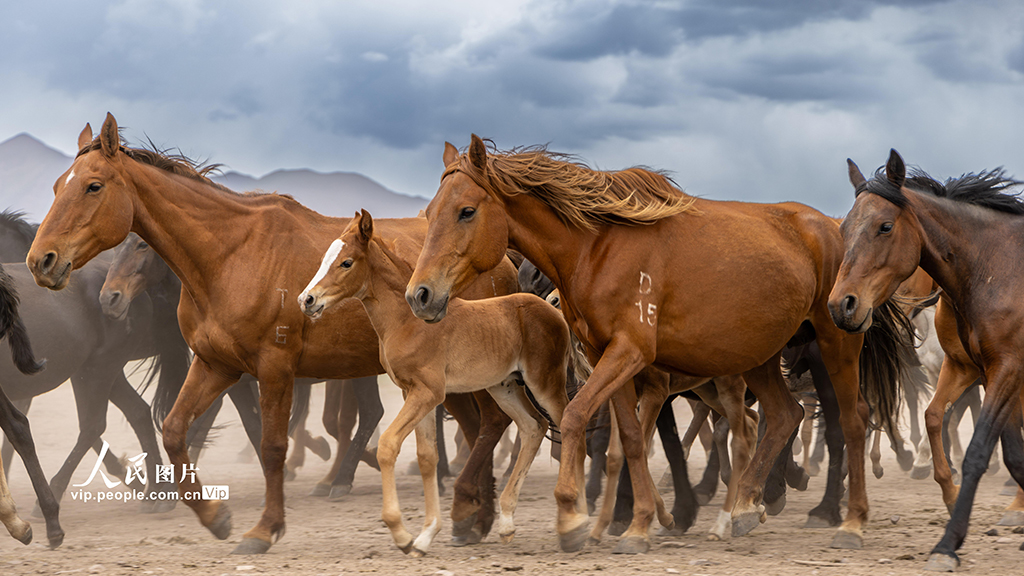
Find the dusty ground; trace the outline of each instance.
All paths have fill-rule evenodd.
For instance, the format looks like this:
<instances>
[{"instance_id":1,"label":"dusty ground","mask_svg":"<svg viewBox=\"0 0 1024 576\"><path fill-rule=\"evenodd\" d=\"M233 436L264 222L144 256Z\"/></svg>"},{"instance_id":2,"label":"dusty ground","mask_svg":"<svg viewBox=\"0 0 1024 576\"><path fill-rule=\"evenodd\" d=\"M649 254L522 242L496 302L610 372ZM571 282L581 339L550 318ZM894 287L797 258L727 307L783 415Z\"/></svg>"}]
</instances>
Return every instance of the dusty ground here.
<instances>
[{"instance_id":1,"label":"dusty ground","mask_svg":"<svg viewBox=\"0 0 1024 576\"><path fill-rule=\"evenodd\" d=\"M652 537L652 552L641 556L612 556L613 538L572 555L558 551L554 533L553 488L558 464L549 460L545 446L525 486L517 517L518 532L514 543L503 547L494 536L475 548L449 548L450 526L445 525L426 558L412 560L395 548L380 519L380 482L378 473L364 466L356 476L356 487L346 501L332 504L306 495L328 466L312 455L296 481L286 484L288 534L264 556L235 557L228 554L259 517L264 484L256 462L239 462L237 456L246 441L233 409L227 405L218 422L224 425L216 444L200 459L200 474L206 484L228 484L235 529L227 542L215 540L182 504L169 514L145 515L136 512L136 504L63 501L61 520L67 535L63 547L52 552L45 547L41 520L33 520L37 541L26 547L11 539L0 537L0 574L242 574L492 574L513 573L559 575L604 574L765 575L919 574L947 519L937 487L931 480L914 481L900 471L887 451L885 478L869 478L871 517L862 551L838 551L827 548L833 530L803 530L804 514L821 498L824 477L813 478L807 492L790 492L787 509L748 536L725 542L706 542L705 535L717 513L724 490L700 513L697 525L681 538ZM999 536L983 535L997 522L1010 497L999 495L1006 471L984 478L976 503L971 531L962 552L964 573L1020 574L1024 553L1018 549L1024 537L1001 527ZM75 440L74 411L70 388L65 387L38 399L29 414L45 472L53 474ZM141 452L124 418L112 408L105 437L119 454ZM398 477L407 523L417 529L422 520L419 476ZM11 475L12 490L25 517L34 499L25 470L17 461ZM401 399L396 388L382 378L388 423ZM317 389L309 428L316 434L324 434L318 418L323 392ZM90 453L73 477L73 484L85 481L96 458ZM703 470L703 452L696 447L690 465L691 476ZM400 471L414 456L411 438L403 450ZM659 476L666 466L660 452L652 459L652 469ZM450 490L442 503L446 515L450 506ZM901 518L894 526L889 520L894 514ZM449 445L454 431L448 423Z\"/></svg>"}]
</instances>

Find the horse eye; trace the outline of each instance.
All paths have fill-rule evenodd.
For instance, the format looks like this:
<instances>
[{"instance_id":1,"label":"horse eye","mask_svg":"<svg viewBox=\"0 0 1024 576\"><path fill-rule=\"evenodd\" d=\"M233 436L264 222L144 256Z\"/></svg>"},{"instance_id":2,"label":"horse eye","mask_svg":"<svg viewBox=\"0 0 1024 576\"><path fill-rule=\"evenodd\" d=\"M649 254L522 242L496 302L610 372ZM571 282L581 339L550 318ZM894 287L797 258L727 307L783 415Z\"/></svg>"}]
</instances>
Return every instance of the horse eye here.
<instances>
[{"instance_id":1,"label":"horse eye","mask_svg":"<svg viewBox=\"0 0 1024 576\"><path fill-rule=\"evenodd\" d=\"M459 218L460 221L466 221L472 218L475 214L475 209L471 207L465 207L460 211Z\"/></svg>"},{"instance_id":2,"label":"horse eye","mask_svg":"<svg viewBox=\"0 0 1024 576\"><path fill-rule=\"evenodd\" d=\"M893 228L893 224L890 222L885 222L880 226L879 231L880 234L887 234L891 232Z\"/></svg>"},{"instance_id":3,"label":"horse eye","mask_svg":"<svg viewBox=\"0 0 1024 576\"><path fill-rule=\"evenodd\" d=\"M93 182L88 186L87 191L88 192L93 193L97 192L102 188L102 184L98 182Z\"/></svg>"},{"instance_id":4,"label":"horse eye","mask_svg":"<svg viewBox=\"0 0 1024 576\"><path fill-rule=\"evenodd\" d=\"M351 268L353 261L352 259L347 259L340 264L340 267L346 269Z\"/></svg>"}]
</instances>

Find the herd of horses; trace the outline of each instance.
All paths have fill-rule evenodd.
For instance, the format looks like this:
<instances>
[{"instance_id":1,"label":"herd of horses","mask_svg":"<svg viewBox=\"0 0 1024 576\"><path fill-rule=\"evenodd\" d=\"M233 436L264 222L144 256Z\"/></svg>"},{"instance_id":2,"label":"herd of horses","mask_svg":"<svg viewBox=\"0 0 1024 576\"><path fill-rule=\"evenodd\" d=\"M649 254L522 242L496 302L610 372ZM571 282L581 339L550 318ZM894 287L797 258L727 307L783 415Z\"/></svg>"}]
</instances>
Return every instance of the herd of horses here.
<instances>
[{"instance_id":1,"label":"herd of horses","mask_svg":"<svg viewBox=\"0 0 1024 576\"><path fill-rule=\"evenodd\" d=\"M153 467L160 463L154 418L170 463L179 469L195 461L225 393L234 401L263 467L266 485L264 512L233 552L264 553L284 532L284 485L289 434L301 445L317 445L304 428L311 382L329 380L324 424L342 442L330 472L313 493L344 497L360 460L379 467L383 486L383 519L400 550L423 556L442 526L437 469L448 465L437 438L441 403L455 417L471 451L454 487L452 542L471 545L486 537L495 521L503 543L515 537L514 511L527 472L548 429L560 437L555 526L561 550L576 551L612 527L619 553L646 553L655 518L669 534L688 530L721 471L728 492L709 538L746 535L785 504L785 485L806 487L806 478L791 449L805 412L789 383L801 372L812 374L830 455L825 496L809 515L810 526L838 526L830 546L861 549L867 516L866 437L884 432L899 446L900 395L918 369L910 317L934 302L934 329L944 357L924 423L936 477L951 518L925 569L955 571L975 493L998 440L1013 481L1024 486L1024 442L1021 415L1024 306L1012 294L1024 275L1014 250L1024 239L1024 202L1012 192L1020 184L997 169L940 182L906 167L896 151L870 179L848 162L856 197L851 213L839 221L799 203L760 204L706 200L683 193L664 173L640 168L602 172L540 146L501 151L474 135L464 152L446 143L440 185L423 218L375 219L364 210L349 219L323 216L280 194L235 193L209 180L208 170L183 157L125 145L109 113L97 137L86 124L73 165L54 183L54 203L37 230L9 212L0 217L3 262L27 261L0 274L0 331L12 348L11 369L1 364L0 425L27 465L53 547L63 542L57 504L82 456L100 446L108 399L125 413ZM61 470L48 484L39 468L23 411L32 397L71 379L81 423L78 441ZM956 486L942 437L948 408L979 379L986 392ZM395 483L395 464L402 441L414 431L426 511L418 536L406 529ZM684 456L709 412L717 424L705 479L691 487ZM402 389L404 404L371 453L365 447L383 414L375 377L385 372ZM514 420L520 445L494 517L494 448ZM648 447L657 428L670 463L676 503L668 510L647 467ZM232 531L231 511L223 500L184 500L215 537L225 540ZM123 374L126 362L156 356L160 359L145 379L158 385L152 412ZM14 538L31 540L0 475L0 516ZM689 397L699 415L680 444L670 404L677 395ZM590 527L603 472L609 480L598 520ZM1024 521L1024 491L1019 491L1007 516ZM200 492L198 476L181 475L178 491ZM125 465L110 456L104 463L112 472ZM584 462L594 458L586 491ZM839 508L847 478L847 515ZM357 405L359 427L349 440Z\"/></svg>"}]
</instances>

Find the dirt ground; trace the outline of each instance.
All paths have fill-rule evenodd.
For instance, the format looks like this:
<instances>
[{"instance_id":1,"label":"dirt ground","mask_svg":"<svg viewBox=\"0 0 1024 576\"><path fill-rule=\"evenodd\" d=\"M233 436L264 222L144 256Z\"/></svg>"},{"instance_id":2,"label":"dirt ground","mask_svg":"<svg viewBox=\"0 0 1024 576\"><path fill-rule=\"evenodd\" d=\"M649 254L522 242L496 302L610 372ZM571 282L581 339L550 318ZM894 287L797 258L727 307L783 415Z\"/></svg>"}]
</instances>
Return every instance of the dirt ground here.
<instances>
[{"instance_id":1,"label":"dirt ground","mask_svg":"<svg viewBox=\"0 0 1024 576\"><path fill-rule=\"evenodd\" d=\"M700 512L697 523L683 538L661 537L652 529L652 551L642 556L612 556L615 537L577 553L560 553L555 536L553 490L558 467L544 447L526 483L517 515L518 533L510 545L501 545L494 534L476 547L450 548L450 523L448 518L425 559L408 558L395 548L380 518L380 474L364 465L356 475L355 488L344 502L332 503L306 495L329 466L311 454L296 480L286 484L288 533L264 556L229 556L243 533L255 524L261 511L263 479L256 461L240 462L238 453L247 443L233 408L227 403L217 423L223 425L215 444L199 459L200 476L206 484L229 485L234 528L228 541L217 541L182 503L170 513L146 515L137 512L137 503L73 501L67 494L62 502L61 521L67 536L61 549L47 550L42 520L32 519L37 540L27 547L5 536L0 539L0 574L241 574L245 573L331 575L360 573L442 575L522 573L554 576L587 574L786 575L919 574L947 519L938 488L932 480L912 480L900 470L889 450L885 450L885 477L868 481L871 510L863 551L840 551L827 548L834 531L801 529L807 511L820 500L825 476L813 477L807 492L790 492L785 510L749 535L723 542L708 542L705 535L718 512L725 488ZM963 573L1022 574L1024 537L1000 526L998 536L984 535L1000 518L1011 497L998 495L1008 474L1003 469L983 480L975 503L972 527L962 552ZM36 400L29 417L45 472L52 476L73 444L77 432L71 388L65 386ZM420 477L400 475L399 488L407 524L416 532L423 521ZM111 406L105 437L117 454L137 455L141 450L124 418ZM22 464L16 460L10 479L12 491L26 520L35 498ZM399 390L384 378L380 379L389 423L400 403ZM316 436L324 433L319 417L323 399L322 386L315 387L309 428ZM75 472L72 483L85 482L97 457L91 452ZM697 446L689 464L692 478L704 468L704 453ZM415 457L412 437L403 447L399 470ZM652 469L658 477L667 466L659 450L652 459ZM450 454L454 454L454 423L446 424ZM442 499L443 514L449 514L451 490ZM677 405L682 427L689 410ZM99 490L102 481L98 477L89 488Z\"/></svg>"}]
</instances>

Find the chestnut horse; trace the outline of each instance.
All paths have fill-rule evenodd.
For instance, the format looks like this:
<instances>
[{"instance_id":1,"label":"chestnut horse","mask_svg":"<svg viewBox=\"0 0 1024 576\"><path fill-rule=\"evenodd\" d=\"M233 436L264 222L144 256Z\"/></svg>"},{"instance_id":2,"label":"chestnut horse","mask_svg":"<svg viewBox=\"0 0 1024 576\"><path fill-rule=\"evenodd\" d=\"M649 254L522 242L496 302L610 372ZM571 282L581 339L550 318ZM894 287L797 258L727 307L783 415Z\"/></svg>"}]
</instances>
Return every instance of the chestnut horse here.
<instances>
[{"instance_id":1,"label":"chestnut horse","mask_svg":"<svg viewBox=\"0 0 1024 576\"><path fill-rule=\"evenodd\" d=\"M1022 183L1005 177L1001 170L966 175L940 184L919 170L908 177L905 164L893 149L885 167L868 180L848 159L849 177L856 190L856 202L841 227L847 252L828 303L836 325L854 334L871 327L871 311L891 297L899 284L921 266L943 290L942 300L953 312L936 316L939 334L956 330L963 351L947 348L935 395L925 417L935 461L935 478L944 484L949 472L937 434L936 416L944 411L945 402L982 375L986 388L984 403L963 463L962 482L958 494L951 485L943 487L943 498L956 497L950 519L925 568L930 570L952 571L960 564L956 552L965 540L975 493L997 441L1001 439L1005 464L1018 484L1024 485L1024 443L1020 433L1024 370L1019 351L1024 347L1024 310L1018 294L1024 281L1019 248L1024 241L1024 201L1007 191Z\"/></svg>"},{"instance_id":2,"label":"chestnut horse","mask_svg":"<svg viewBox=\"0 0 1024 576\"><path fill-rule=\"evenodd\" d=\"M288 197L275 194L238 194L212 182L190 162L155 152L122 146L115 118L108 114L96 140L88 124L79 137L79 151L71 167L56 180L54 204L41 224L26 263L39 285L56 290L66 287L70 271L124 240L133 230L163 258L183 283L178 316L183 337L196 354L181 391L163 426L164 446L175 469L190 464L185 438L190 423L245 372L259 379L262 420L261 448L266 486L264 511L257 525L245 533L235 553L264 553L284 531L283 466L287 449L287 424L295 376L343 379L382 374L376 335L359 302L343 303L317 323L311 323L291 301L304 288L299 282L318 267L317 254L323 253L349 220L320 215ZM231 532L230 510L222 500L185 500L205 527L224 540ZM419 246L427 225L421 218L377 222L386 234L407 239L409 246ZM486 273L481 284L488 294L515 291L515 272L510 262L492 275ZM197 493L202 489L198 476L182 475L179 491Z\"/></svg>"},{"instance_id":3,"label":"chestnut horse","mask_svg":"<svg viewBox=\"0 0 1024 576\"><path fill-rule=\"evenodd\" d=\"M423 556L440 528L440 501L435 477L437 460L435 421L431 414L449 392L465 393L486 390L517 425L522 445L500 500L499 537L507 544L516 534L513 517L521 487L549 425L517 381L520 376L541 409L557 427L568 400L565 385L570 333L560 313L535 295L522 293L476 301L453 300L447 322L427 326L415 317L404 302L404 292L413 267L400 256L391 240L374 231L372 216L363 209L325 253L319 270L298 298L304 312L315 320L337 303L353 297L361 301L380 339L381 361L393 381L403 390L404 403L397 416L380 438L377 452L383 483L383 519L399 549L414 556ZM414 430L426 504L423 531L414 539L404 525L393 469L402 442Z\"/></svg>"},{"instance_id":4,"label":"chestnut horse","mask_svg":"<svg viewBox=\"0 0 1024 576\"><path fill-rule=\"evenodd\" d=\"M825 303L842 258L842 240L836 222L797 202L768 205L704 200L686 195L661 173L636 168L615 172L596 171L539 147L498 152L474 135L466 154L446 143L441 187L426 210L430 229L405 297L417 316L431 323L443 319L448 301L480 273L497 263L509 247L519 251L555 283L569 326L584 344L595 370L567 408L562 423L563 453L555 495L558 507L557 529L563 550L578 550L587 539L587 511L577 507L586 422L602 403L612 399L634 490L634 517L616 549L623 553L649 550L648 530L655 508L632 377L646 365L687 376L694 387L714 377L740 373L765 408L768 429L743 477L733 513L733 536L747 533L759 524L764 481L776 458L802 419L803 411L789 392L780 370L780 352L805 323L816 336L838 396L849 455L850 491L848 516L833 539L833 547L860 548L868 506L864 480L864 442L867 407L860 390L860 365L864 335L848 335L833 324ZM897 385L893 379L864 378L868 391L882 402L877 408L882 417L893 415ZM890 353L881 365L897 368L899 360Z\"/></svg>"}]
</instances>

